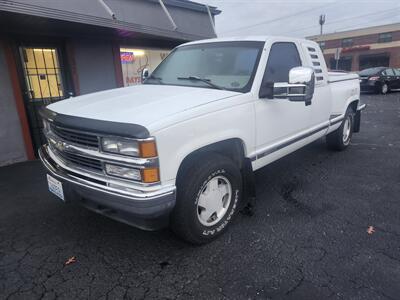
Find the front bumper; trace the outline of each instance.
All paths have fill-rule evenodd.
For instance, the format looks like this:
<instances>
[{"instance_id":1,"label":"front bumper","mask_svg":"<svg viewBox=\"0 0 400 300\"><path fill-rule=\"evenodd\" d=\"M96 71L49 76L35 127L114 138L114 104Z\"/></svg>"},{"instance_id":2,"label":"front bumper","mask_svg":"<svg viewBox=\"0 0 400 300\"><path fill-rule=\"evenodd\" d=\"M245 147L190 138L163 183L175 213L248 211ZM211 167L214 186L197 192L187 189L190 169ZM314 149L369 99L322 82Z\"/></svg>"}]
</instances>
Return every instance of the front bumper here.
<instances>
[{"instance_id":1,"label":"front bumper","mask_svg":"<svg viewBox=\"0 0 400 300\"><path fill-rule=\"evenodd\" d=\"M165 226L168 221L168 216L175 205L176 197L175 187L160 187L159 189L145 192L141 191L124 191L118 192L106 186L101 186L90 180L90 177L86 177L66 169L54 160L49 153L48 146L44 145L39 150L39 156L48 173L57 179L62 182L65 195L66 201L70 201L77 202L96 212L143 229L154 230Z\"/></svg>"}]
</instances>

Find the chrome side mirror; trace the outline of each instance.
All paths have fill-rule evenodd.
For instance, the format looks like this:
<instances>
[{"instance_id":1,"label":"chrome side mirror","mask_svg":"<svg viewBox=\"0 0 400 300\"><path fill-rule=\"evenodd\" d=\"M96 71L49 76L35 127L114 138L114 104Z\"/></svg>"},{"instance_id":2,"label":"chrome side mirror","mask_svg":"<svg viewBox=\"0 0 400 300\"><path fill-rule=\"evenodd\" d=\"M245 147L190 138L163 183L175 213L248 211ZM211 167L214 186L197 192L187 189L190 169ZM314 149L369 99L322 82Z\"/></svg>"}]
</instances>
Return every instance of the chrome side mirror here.
<instances>
[{"instance_id":1,"label":"chrome side mirror","mask_svg":"<svg viewBox=\"0 0 400 300\"><path fill-rule=\"evenodd\" d=\"M289 72L289 83L292 84L308 84L312 81L314 73L313 69L309 67L294 67L296 68L292 68Z\"/></svg>"},{"instance_id":2,"label":"chrome side mirror","mask_svg":"<svg viewBox=\"0 0 400 300\"><path fill-rule=\"evenodd\" d=\"M289 82L263 82L260 88L259 94L259 98L276 99L287 99L291 101L300 102L305 102L306 105L310 105L314 93L315 87L315 76L313 68L309 67L294 67L289 72Z\"/></svg>"},{"instance_id":3,"label":"chrome side mirror","mask_svg":"<svg viewBox=\"0 0 400 300\"><path fill-rule=\"evenodd\" d=\"M290 101L304 101L306 105L310 105L314 93L315 87L315 76L313 68L309 67L294 67L289 72L288 97Z\"/></svg>"},{"instance_id":4,"label":"chrome side mirror","mask_svg":"<svg viewBox=\"0 0 400 300\"><path fill-rule=\"evenodd\" d=\"M310 105L314 93L315 87L315 79L314 70L309 67L294 67L289 72L289 82L279 83L274 83L274 98L281 98L296 102L305 102L306 105Z\"/></svg>"},{"instance_id":5,"label":"chrome side mirror","mask_svg":"<svg viewBox=\"0 0 400 300\"><path fill-rule=\"evenodd\" d=\"M146 68L142 70L141 75L141 81L143 82L148 78L150 74L148 69Z\"/></svg>"}]
</instances>

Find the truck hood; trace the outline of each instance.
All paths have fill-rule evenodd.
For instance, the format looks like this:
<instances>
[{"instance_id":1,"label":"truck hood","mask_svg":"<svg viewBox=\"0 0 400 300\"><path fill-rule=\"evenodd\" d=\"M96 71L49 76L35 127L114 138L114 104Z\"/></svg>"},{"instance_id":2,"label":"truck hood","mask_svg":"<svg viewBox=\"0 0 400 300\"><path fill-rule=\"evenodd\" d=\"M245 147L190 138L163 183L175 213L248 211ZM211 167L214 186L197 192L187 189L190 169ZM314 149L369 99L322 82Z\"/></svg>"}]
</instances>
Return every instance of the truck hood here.
<instances>
[{"instance_id":1,"label":"truck hood","mask_svg":"<svg viewBox=\"0 0 400 300\"><path fill-rule=\"evenodd\" d=\"M152 85L148 84L122 88L114 89L71 98L51 104L47 108L59 114L61 114L92 119L141 125L148 128L153 123L176 114L204 105L208 103L220 100L240 94L236 92L205 88L173 86L161 85Z\"/></svg>"}]
</instances>

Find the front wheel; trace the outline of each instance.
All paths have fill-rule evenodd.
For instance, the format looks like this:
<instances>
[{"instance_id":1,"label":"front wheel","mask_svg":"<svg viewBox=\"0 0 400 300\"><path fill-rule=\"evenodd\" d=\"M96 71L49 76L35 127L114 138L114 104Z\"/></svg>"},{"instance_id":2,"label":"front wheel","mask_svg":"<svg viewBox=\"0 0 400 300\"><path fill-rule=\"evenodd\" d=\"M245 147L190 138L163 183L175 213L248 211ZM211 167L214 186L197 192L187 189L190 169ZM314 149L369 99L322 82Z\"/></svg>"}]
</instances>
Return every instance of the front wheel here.
<instances>
[{"instance_id":1,"label":"front wheel","mask_svg":"<svg viewBox=\"0 0 400 300\"><path fill-rule=\"evenodd\" d=\"M385 83L383 83L381 87L381 94L385 95L386 94L389 92L389 88L387 84Z\"/></svg>"},{"instance_id":2,"label":"front wheel","mask_svg":"<svg viewBox=\"0 0 400 300\"><path fill-rule=\"evenodd\" d=\"M242 182L241 173L237 165L230 159L217 153L211 153L197 157L188 163L180 173L177 180L177 202L171 217L171 226L173 231L181 238L193 244L203 244L211 241L224 232L232 220L237 211L242 191Z\"/></svg>"},{"instance_id":3,"label":"front wheel","mask_svg":"<svg viewBox=\"0 0 400 300\"><path fill-rule=\"evenodd\" d=\"M346 112L344 118L340 127L336 130L327 135L326 140L328 147L331 149L340 151L343 150L349 146L352 136L354 124L354 113L353 108L349 107Z\"/></svg>"}]
</instances>

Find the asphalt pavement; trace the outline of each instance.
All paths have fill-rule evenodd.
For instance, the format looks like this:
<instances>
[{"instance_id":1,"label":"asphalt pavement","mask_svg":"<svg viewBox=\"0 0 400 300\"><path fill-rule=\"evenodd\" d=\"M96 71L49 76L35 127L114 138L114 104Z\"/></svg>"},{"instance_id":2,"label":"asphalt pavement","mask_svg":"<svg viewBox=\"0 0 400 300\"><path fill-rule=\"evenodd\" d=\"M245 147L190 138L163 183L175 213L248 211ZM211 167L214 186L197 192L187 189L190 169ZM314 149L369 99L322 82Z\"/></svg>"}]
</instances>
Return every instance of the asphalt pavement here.
<instances>
[{"instance_id":1,"label":"asphalt pavement","mask_svg":"<svg viewBox=\"0 0 400 300\"><path fill-rule=\"evenodd\" d=\"M226 234L211 244L199 247L190 246L179 240L167 229L157 232L145 232L88 211L82 207L64 204L48 193L44 170L37 161L0 168L0 299L151 299L155 298L184 299L400 299L400 92L384 96L364 94L361 99L369 105L363 115L361 132L354 135L350 148L343 152L333 152L326 149L324 139L316 142L256 172L257 190L257 205L253 217L239 214Z\"/></svg>"}]
</instances>

